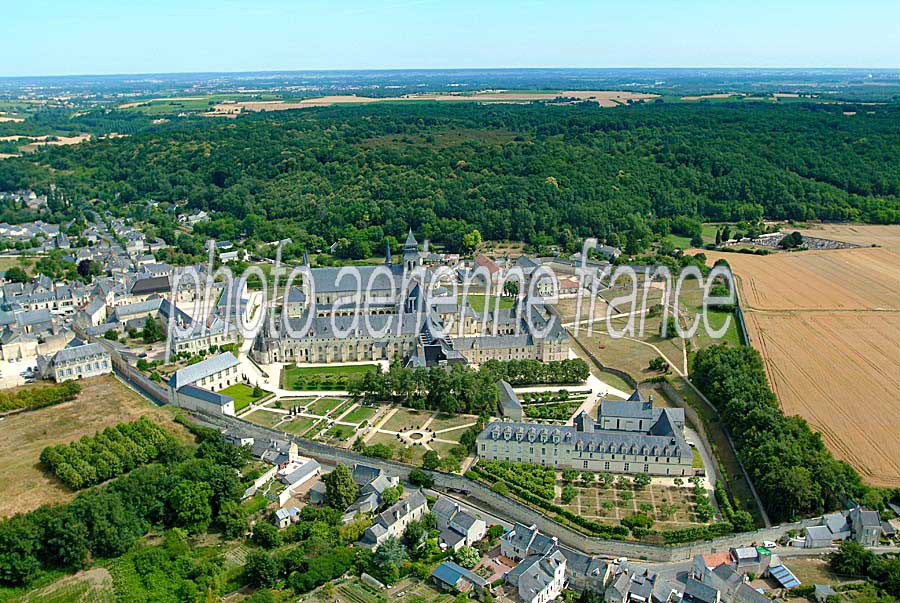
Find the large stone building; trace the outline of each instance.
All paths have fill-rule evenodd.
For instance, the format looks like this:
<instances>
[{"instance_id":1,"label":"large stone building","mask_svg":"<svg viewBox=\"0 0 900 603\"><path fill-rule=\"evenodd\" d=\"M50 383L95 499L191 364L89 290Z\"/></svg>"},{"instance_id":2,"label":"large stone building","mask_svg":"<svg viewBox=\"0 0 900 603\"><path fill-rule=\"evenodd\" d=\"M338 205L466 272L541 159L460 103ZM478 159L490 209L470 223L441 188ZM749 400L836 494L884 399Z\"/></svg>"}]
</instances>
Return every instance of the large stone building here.
<instances>
[{"instance_id":1,"label":"large stone building","mask_svg":"<svg viewBox=\"0 0 900 603\"><path fill-rule=\"evenodd\" d=\"M110 355L100 343L91 343L61 350L56 353L49 362L47 372L56 382L91 377L110 373L112 369Z\"/></svg>"},{"instance_id":2,"label":"large stone building","mask_svg":"<svg viewBox=\"0 0 900 603\"><path fill-rule=\"evenodd\" d=\"M545 362L567 359L569 337L556 318L541 307L503 309L479 314L468 304L444 299L439 303L427 303L422 283L429 283L433 274L426 266L411 231L403 247L402 262L394 263L388 248L384 266L356 266L358 278L344 273L340 268L311 268L310 295L294 286L289 287L283 303L284 322L281 326L267 320L254 342L250 355L263 365L278 362L321 363L390 360L400 357L413 366L461 363L480 364L488 360L538 359ZM451 325L452 336L443 334L444 324ZM414 270L422 279L421 283L410 277Z\"/></svg>"},{"instance_id":3,"label":"large stone building","mask_svg":"<svg viewBox=\"0 0 900 603\"><path fill-rule=\"evenodd\" d=\"M680 476L693 476L693 454L683 435L684 416L682 409L656 408L637 391L625 402L602 401L596 423L585 411L577 416L572 427L512 422L491 422L477 438L478 455L484 459L540 464L553 467L602 472Z\"/></svg>"},{"instance_id":4,"label":"large stone building","mask_svg":"<svg viewBox=\"0 0 900 603\"><path fill-rule=\"evenodd\" d=\"M220 414L233 416L235 412L233 398L218 392L228 387L246 381L239 361L232 353L226 352L180 369L173 374L168 383L170 399L174 405L215 415Z\"/></svg>"}]
</instances>

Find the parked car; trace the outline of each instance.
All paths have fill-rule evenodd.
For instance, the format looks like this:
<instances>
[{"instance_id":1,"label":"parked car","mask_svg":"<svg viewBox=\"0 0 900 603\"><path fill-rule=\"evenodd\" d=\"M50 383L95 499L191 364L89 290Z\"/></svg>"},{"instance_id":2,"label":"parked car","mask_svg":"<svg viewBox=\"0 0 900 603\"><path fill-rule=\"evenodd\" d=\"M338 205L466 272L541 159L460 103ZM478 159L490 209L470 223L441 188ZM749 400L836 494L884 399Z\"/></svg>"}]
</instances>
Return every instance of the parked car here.
<instances>
[{"instance_id":1,"label":"parked car","mask_svg":"<svg viewBox=\"0 0 900 603\"><path fill-rule=\"evenodd\" d=\"M777 543L773 541L763 541L763 546L768 549L771 549L777 547Z\"/></svg>"}]
</instances>

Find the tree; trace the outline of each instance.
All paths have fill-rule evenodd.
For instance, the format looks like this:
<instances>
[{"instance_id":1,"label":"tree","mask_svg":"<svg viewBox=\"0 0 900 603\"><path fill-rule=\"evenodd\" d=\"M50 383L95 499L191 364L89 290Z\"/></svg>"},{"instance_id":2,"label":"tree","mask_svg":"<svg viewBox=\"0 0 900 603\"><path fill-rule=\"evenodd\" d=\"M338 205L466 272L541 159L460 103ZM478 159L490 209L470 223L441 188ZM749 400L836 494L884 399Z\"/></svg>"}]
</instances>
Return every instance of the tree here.
<instances>
[{"instance_id":1,"label":"tree","mask_svg":"<svg viewBox=\"0 0 900 603\"><path fill-rule=\"evenodd\" d=\"M853 540L844 540L840 545L838 550L830 556L829 564L832 570L841 575L856 577L863 577L867 575L869 568L875 560L875 555L860 544Z\"/></svg>"},{"instance_id":2,"label":"tree","mask_svg":"<svg viewBox=\"0 0 900 603\"><path fill-rule=\"evenodd\" d=\"M323 476L322 480L326 486L326 504L330 507L340 510L344 510L350 506L356 499L358 494L358 486L353 480L351 470L345 465L339 464L333 471Z\"/></svg>"},{"instance_id":3,"label":"tree","mask_svg":"<svg viewBox=\"0 0 900 603\"><path fill-rule=\"evenodd\" d=\"M256 524L253 529L252 540L255 544L266 549L271 549L281 545L281 536L277 527L267 521L263 521Z\"/></svg>"},{"instance_id":4,"label":"tree","mask_svg":"<svg viewBox=\"0 0 900 603\"><path fill-rule=\"evenodd\" d=\"M474 568L480 560L480 555L477 550L469 546L463 546L454 554L454 558L459 565L465 568L470 569Z\"/></svg>"},{"instance_id":5,"label":"tree","mask_svg":"<svg viewBox=\"0 0 900 603\"><path fill-rule=\"evenodd\" d=\"M93 277L99 275L101 272L100 264L89 259L82 259L77 266L77 272L84 282L89 282Z\"/></svg>"},{"instance_id":6,"label":"tree","mask_svg":"<svg viewBox=\"0 0 900 603\"><path fill-rule=\"evenodd\" d=\"M430 470L437 470L440 466L440 458L438 453L434 450L428 450L423 457L423 468Z\"/></svg>"},{"instance_id":7,"label":"tree","mask_svg":"<svg viewBox=\"0 0 900 603\"><path fill-rule=\"evenodd\" d=\"M12 266L5 271L5 279L13 283L28 283L29 278L26 272L20 267L16 266Z\"/></svg>"},{"instance_id":8,"label":"tree","mask_svg":"<svg viewBox=\"0 0 900 603\"><path fill-rule=\"evenodd\" d=\"M410 483L416 486L426 488L431 488L434 484L434 479L426 472L417 468L410 471L408 479Z\"/></svg>"},{"instance_id":9,"label":"tree","mask_svg":"<svg viewBox=\"0 0 900 603\"><path fill-rule=\"evenodd\" d=\"M385 488L382 494L382 504L385 506L389 506L399 501L401 494L402 496L403 489L402 485L396 485L398 486Z\"/></svg>"},{"instance_id":10,"label":"tree","mask_svg":"<svg viewBox=\"0 0 900 603\"><path fill-rule=\"evenodd\" d=\"M213 494L213 490L208 483L188 480L181 480L172 490L169 496L169 505L172 510L175 525L182 527L195 534L206 530L212 518L212 509L210 503Z\"/></svg>"},{"instance_id":11,"label":"tree","mask_svg":"<svg viewBox=\"0 0 900 603\"><path fill-rule=\"evenodd\" d=\"M218 516L218 521L222 528L225 538L232 539L240 537L244 534L247 528L246 512L239 502L230 500L222 503Z\"/></svg>"},{"instance_id":12,"label":"tree","mask_svg":"<svg viewBox=\"0 0 900 603\"><path fill-rule=\"evenodd\" d=\"M472 253L480 247L482 243L482 234L476 229L464 235L462 239L463 251L467 253Z\"/></svg>"},{"instance_id":13,"label":"tree","mask_svg":"<svg viewBox=\"0 0 900 603\"><path fill-rule=\"evenodd\" d=\"M388 583L393 583L399 576L399 569L401 565L406 559L406 550L402 544L397 538L390 536L377 548L373 557L373 562L381 577Z\"/></svg>"},{"instance_id":14,"label":"tree","mask_svg":"<svg viewBox=\"0 0 900 603\"><path fill-rule=\"evenodd\" d=\"M642 489L647 486L651 483L651 478L649 474L645 473L639 473L634 476L633 480L634 488L637 489Z\"/></svg>"},{"instance_id":15,"label":"tree","mask_svg":"<svg viewBox=\"0 0 900 603\"><path fill-rule=\"evenodd\" d=\"M105 340L113 341L117 341L119 336L117 331L115 329L111 329L107 331L106 331L103 336Z\"/></svg>"},{"instance_id":16,"label":"tree","mask_svg":"<svg viewBox=\"0 0 900 603\"><path fill-rule=\"evenodd\" d=\"M404 540L408 548L413 552L413 556L415 557L417 552L421 551L425 544L427 533L425 526L420 521L411 521L407 526L404 532Z\"/></svg>"},{"instance_id":17,"label":"tree","mask_svg":"<svg viewBox=\"0 0 900 603\"><path fill-rule=\"evenodd\" d=\"M278 567L271 555L263 551L250 551L247 556L244 567L243 574L245 581L252 586L257 587L270 587L274 585L278 577Z\"/></svg>"},{"instance_id":18,"label":"tree","mask_svg":"<svg viewBox=\"0 0 900 603\"><path fill-rule=\"evenodd\" d=\"M142 333L142 338L145 343L153 343L162 340L164 336L158 322L150 316L148 316L145 321Z\"/></svg>"}]
</instances>

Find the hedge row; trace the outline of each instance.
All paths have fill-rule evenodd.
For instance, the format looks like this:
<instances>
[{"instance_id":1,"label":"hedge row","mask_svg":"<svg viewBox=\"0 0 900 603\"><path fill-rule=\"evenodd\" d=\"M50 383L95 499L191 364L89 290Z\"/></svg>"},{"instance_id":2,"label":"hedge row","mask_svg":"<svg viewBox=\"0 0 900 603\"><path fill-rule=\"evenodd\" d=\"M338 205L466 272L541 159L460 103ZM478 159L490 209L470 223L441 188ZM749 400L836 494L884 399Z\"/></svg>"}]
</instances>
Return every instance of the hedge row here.
<instances>
[{"instance_id":1,"label":"hedge row","mask_svg":"<svg viewBox=\"0 0 900 603\"><path fill-rule=\"evenodd\" d=\"M68 381L57 385L33 387L19 390L13 393L7 392L0 392L0 412L5 412L27 408L32 409L42 408L73 400L82 389L76 381Z\"/></svg>"}]
</instances>

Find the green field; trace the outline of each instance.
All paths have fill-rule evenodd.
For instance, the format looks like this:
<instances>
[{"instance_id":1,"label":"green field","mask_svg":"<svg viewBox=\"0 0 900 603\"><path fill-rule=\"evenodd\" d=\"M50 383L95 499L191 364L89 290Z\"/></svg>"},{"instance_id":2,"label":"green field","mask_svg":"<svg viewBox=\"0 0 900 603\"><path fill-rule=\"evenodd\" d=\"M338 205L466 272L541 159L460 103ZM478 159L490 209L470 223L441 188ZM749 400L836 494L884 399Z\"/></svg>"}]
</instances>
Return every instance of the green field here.
<instances>
[{"instance_id":1,"label":"green field","mask_svg":"<svg viewBox=\"0 0 900 603\"><path fill-rule=\"evenodd\" d=\"M379 369L377 364L362 364L360 365L344 365L313 367L299 367L295 365L284 369L282 377L282 386L286 389L290 389L298 391L335 390L345 390L351 379Z\"/></svg>"},{"instance_id":2,"label":"green field","mask_svg":"<svg viewBox=\"0 0 900 603\"><path fill-rule=\"evenodd\" d=\"M344 401L336 398L322 398L309 405L307 412L314 415L324 416L339 406Z\"/></svg>"},{"instance_id":3,"label":"green field","mask_svg":"<svg viewBox=\"0 0 900 603\"><path fill-rule=\"evenodd\" d=\"M264 392L259 396L253 396L254 388L245 384L239 383L224 389L219 392L234 399L234 406L235 412L242 410L250 405L263 398L269 392Z\"/></svg>"},{"instance_id":4,"label":"green field","mask_svg":"<svg viewBox=\"0 0 900 603\"><path fill-rule=\"evenodd\" d=\"M311 418L294 416L292 420L281 423L278 427L279 430L297 435L302 436L312 427L316 420Z\"/></svg>"},{"instance_id":5,"label":"green field","mask_svg":"<svg viewBox=\"0 0 900 603\"><path fill-rule=\"evenodd\" d=\"M358 406L340 420L349 423L360 423L369 420L378 411L374 408L363 406Z\"/></svg>"},{"instance_id":6,"label":"green field","mask_svg":"<svg viewBox=\"0 0 900 603\"><path fill-rule=\"evenodd\" d=\"M487 299L487 296L483 294L470 294L467 297L469 303L474 310L479 313L484 312ZM500 298L500 309L509 309L513 307L514 302L514 298L505 296ZM491 295L490 300L489 309L492 310L496 307L497 300L496 296Z\"/></svg>"}]
</instances>

